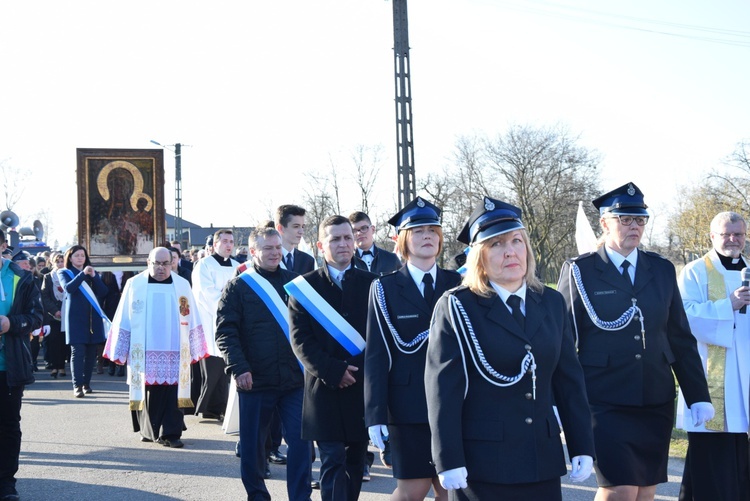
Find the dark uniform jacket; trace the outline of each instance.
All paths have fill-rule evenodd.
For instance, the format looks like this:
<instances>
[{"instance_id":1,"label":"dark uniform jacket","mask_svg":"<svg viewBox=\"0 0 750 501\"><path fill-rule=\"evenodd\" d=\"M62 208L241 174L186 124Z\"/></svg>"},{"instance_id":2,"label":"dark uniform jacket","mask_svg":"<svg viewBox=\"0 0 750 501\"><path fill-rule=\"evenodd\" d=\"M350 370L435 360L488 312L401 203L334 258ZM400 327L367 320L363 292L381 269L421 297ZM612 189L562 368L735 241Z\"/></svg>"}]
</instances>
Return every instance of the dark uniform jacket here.
<instances>
[{"instance_id":1,"label":"dark uniform jacket","mask_svg":"<svg viewBox=\"0 0 750 501\"><path fill-rule=\"evenodd\" d=\"M424 372L427 342L408 347L398 344L379 306L377 283L381 284L389 320L402 342L408 344L420 334L428 330L434 304L427 304L405 265L398 271L384 276L372 283L368 309L367 346L365 352L365 421L367 426L392 423L401 424L427 423L427 409L424 390ZM434 302L447 290L459 285L461 278L458 273L437 268Z\"/></svg>"},{"instance_id":2,"label":"dark uniform jacket","mask_svg":"<svg viewBox=\"0 0 750 501\"><path fill-rule=\"evenodd\" d=\"M339 441L365 441L369 438L364 423L363 370L364 353L352 357L293 297L289 298L290 332L294 352L305 367L305 390L303 406L302 438L306 440ZM327 266L303 275L307 282L330 305L365 339L368 295L371 282L376 276L366 271L351 268L346 272L342 290L331 280ZM340 390L338 386L348 365L356 366L360 369L354 373L357 383Z\"/></svg>"},{"instance_id":3,"label":"dark uniform jacket","mask_svg":"<svg viewBox=\"0 0 750 501\"><path fill-rule=\"evenodd\" d=\"M216 334L216 342L227 365L225 372L235 377L247 372L252 374L253 383L251 391L271 389L285 391L303 387L303 373L292 350L290 343L271 311L242 277L238 276L230 280L225 287L218 304ZM255 267L256 271L271 284L286 304L288 300L288 295L282 286L295 278L296 274L280 268L273 272L266 271Z\"/></svg>"},{"instance_id":4,"label":"dark uniform jacket","mask_svg":"<svg viewBox=\"0 0 750 501\"><path fill-rule=\"evenodd\" d=\"M398 270L402 267L402 263L396 254L373 245L373 259L369 271L376 274L381 275ZM367 263L359 257L359 249L355 253L353 261L353 265L354 267L368 271Z\"/></svg>"},{"instance_id":5,"label":"dark uniform jacket","mask_svg":"<svg viewBox=\"0 0 750 501\"><path fill-rule=\"evenodd\" d=\"M33 363L30 348L29 334L43 325L43 308L41 302L40 293L33 281L33 277L31 273L20 268L17 264L9 262L10 269L18 278L13 294L12 305L7 315L10 325L9 330L0 337L4 345L6 364L7 383L9 387L21 386L33 383L35 379L33 375ZM0 259L0 267L4 261Z\"/></svg>"},{"instance_id":6,"label":"dark uniform jacket","mask_svg":"<svg viewBox=\"0 0 750 501\"><path fill-rule=\"evenodd\" d=\"M694 337L691 333L677 284L674 266L658 254L639 250L634 285L609 261L605 248L601 247L597 252L585 254L567 262L563 266L558 286L565 299L578 341L579 358L585 374L589 401L593 404L610 404L636 406L664 404L675 399L673 369L688 404L710 401L705 378ZM585 291L600 319L607 321L617 320L632 304L632 298L637 299L636 305L642 309L645 322L645 350L642 343L640 322L636 317L623 330L605 331L595 326L586 312L571 272L572 263L576 264L580 270Z\"/></svg>"},{"instance_id":7,"label":"dark uniform jacket","mask_svg":"<svg viewBox=\"0 0 750 501\"><path fill-rule=\"evenodd\" d=\"M553 411L553 396L558 407L570 456L587 455L594 457L593 436L582 371L577 358L572 334L561 295L550 288L545 288L542 295L527 288L525 330L517 323L504 303L493 290L490 297L480 297L463 286L439 298L430 330L425 377L429 421L432 432L432 454L438 472L461 467L467 467L469 481L507 484L539 482L562 476L567 472L557 419ZM500 382L481 362L482 356L495 372L510 378L522 373L521 364L528 349L533 353L536 363L536 395L534 400L532 375L528 372L514 385L501 387L489 381ZM453 328L451 298L454 294L461 301L473 329Z\"/></svg>"}]
</instances>

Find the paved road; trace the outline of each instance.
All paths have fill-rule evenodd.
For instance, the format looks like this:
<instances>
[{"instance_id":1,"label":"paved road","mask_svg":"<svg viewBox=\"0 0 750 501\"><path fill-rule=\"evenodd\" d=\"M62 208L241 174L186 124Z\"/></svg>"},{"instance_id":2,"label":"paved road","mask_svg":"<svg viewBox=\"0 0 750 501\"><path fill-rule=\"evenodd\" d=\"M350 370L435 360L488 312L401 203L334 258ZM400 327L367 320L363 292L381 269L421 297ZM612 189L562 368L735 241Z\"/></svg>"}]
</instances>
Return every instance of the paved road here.
<instances>
[{"instance_id":1,"label":"paved road","mask_svg":"<svg viewBox=\"0 0 750 501\"><path fill-rule=\"evenodd\" d=\"M185 449L168 449L156 444L140 443L138 435L132 432L130 417L127 407L127 387L123 378L95 375L92 385L94 393L82 399L73 399L70 377L65 380L52 380L48 371L40 371L36 383L27 387L22 410L23 440L17 486L23 500L136 500L140 501L185 500L240 500L246 498L239 476L239 461L233 454L236 437L223 434L219 423L190 416L186 417L187 430L183 436ZM377 459L372 471L372 481L365 483L360 499L364 501L387 500L395 485L389 470L381 466ZM656 495L659 500L677 500L682 463L674 460L670 465L670 482L659 487ZM565 483L563 489L565 501L593 500L596 483L591 479L583 485ZM271 465L272 479L267 482L274 499L285 500L284 466ZM320 500L319 491L313 491L313 500ZM313 466L316 476L320 465L317 461Z\"/></svg>"}]
</instances>

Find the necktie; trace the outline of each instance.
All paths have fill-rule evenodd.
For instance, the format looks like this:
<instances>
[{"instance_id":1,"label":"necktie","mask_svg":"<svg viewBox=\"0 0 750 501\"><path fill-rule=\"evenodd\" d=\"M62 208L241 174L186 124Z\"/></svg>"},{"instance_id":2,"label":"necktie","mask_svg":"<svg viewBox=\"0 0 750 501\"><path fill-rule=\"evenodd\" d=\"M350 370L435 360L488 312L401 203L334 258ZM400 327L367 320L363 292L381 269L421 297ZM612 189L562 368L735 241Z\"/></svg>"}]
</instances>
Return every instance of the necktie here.
<instances>
[{"instance_id":1,"label":"necktie","mask_svg":"<svg viewBox=\"0 0 750 501\"><path fill-rule=\"evenodd\" d=\"M433 276L429 273L425 273L422 280L424 287L423 295L428 305L432 306L434 297Z\"/></svg>"},{"instance_id":2,"label":"necktie","mask_svg":"<svg viewBox=\"0 0 750 501\"><path fill-rule=\"evenodd\" d=\"M290 271L293 271L293 257L292 252L290 252L286 255L285 264L286 268Z\"/></svg>"},{"instance_id":3,"label":"necktie","mask_svg":"<svg viewBox=\"0 0 750 501\"><path fill-rule=\"evenodd\" d=\"M516 295L510 295L506 302L511 308L512 315L513 317L521 327L523 329L525 329L525 318L520 308L521 302L521 298Z\"/></svg>"},{"instance_id":4,"label":"necktie","mask_svg":"<svg viewBox=\"0 0 750 501\"><path fill-rule=\"evenodd\" d=\"M628 282L632 284L632 282L628 269L631 265L631 264L628 260L624 260L621 266L622 266L622 276L626 278Z\"/></svg>"},{"instance_id":5,"label":"necktie","mask_svg":"<svg viewBox=\"0 0 750 501\"><path fill-rule=\"evenodd\" d=\"M362 256L368 255L373 256L373 253L369 250L367 250L362 252Z\"/></svg>"}]
</instances>

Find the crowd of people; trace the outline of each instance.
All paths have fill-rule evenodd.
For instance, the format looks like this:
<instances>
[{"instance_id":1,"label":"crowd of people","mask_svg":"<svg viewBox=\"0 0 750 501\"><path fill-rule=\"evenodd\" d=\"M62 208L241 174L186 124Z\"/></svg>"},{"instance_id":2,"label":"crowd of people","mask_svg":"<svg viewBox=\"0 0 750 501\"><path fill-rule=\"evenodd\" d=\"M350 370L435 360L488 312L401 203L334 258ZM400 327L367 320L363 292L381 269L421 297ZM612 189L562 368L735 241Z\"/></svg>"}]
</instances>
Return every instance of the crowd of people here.
<instances>
[{"instance_id":1,"label":"crowd of people","mask_svg":"<svg viewBox=\"0 0 750 501\"><path fill-rule=\"evenodd\" d=\"M595 469L598 487L595 500L653 500L657 484L666 482L670 437L674 423L688 431L689 442L680 500L750 499L749 450L750 327L745 313L750 297L745 270L746 221L734 211L717 214L708 230L713 249L677 274L674 266L658 254L638 249L649 216L642 192L631 182L594 199L602 231L596 250L565 261L556 289L540 282L521 208L487 196L477 205L457 238L468 247L460 273L437 266L444 248L440 208L418 196L389 220L397 236L395 253L374 245L375 227L366 212L329 216L318 226L318 261L298 248L305 229L305 208L290 204L279 207L274 220L252 231L247 243L247 259L238 259L232 230L218 229L202 252L182 251L177 241L150 251L146 270L137 274L98 272L81 245L37 259L11 251L0 270L0 501L18 499L15 482L20 444L20 408L24 385L33 383L40 335L50 378L67 377L65 361L69 361L75 399L92 393L92 371L127 374L133 428L142 441L181 449L185 411L210 419L228 420L231 408L238 408L240 475L249 500L271 499L265 484L269 463L286 464L288 499L307 501L316 487L324 500L357 500L374 458L367 446L373 444L397 481L391 500L421 500L432 490L436 500L562 499L561 477L568 471L561 435L563 430L574 483L586 480ZM313 478L312 463L320 455L320 478ZM679 404L675 407L675 378L679 386Z\"/></svg>"}]
</instances>

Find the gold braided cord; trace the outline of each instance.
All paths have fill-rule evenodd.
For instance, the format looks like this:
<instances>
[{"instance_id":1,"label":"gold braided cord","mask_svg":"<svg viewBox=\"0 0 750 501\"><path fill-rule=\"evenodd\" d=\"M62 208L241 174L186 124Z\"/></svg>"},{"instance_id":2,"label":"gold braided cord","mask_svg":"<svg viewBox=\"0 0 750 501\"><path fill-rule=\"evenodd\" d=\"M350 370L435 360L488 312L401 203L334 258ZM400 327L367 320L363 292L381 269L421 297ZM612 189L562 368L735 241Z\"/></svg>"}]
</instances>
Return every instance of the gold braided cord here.
<instances>
[{"instance_id":1,"label":"gold braided cord","mask_svg":"<svg viewBox=\"0 0 750 501\"><path fill-rule=\"evenodd\" d=\"M708 344L707 377L709 392L715 411L715 417L705 424L706 429L722 432L726 431L725 394L724 395L725 381L726 348L718 345ZM709 253L703 257L706 268L707 276L708 299L713 302L727 298L726 287L723 274L714 266Z\"/></svg>"}]
</instances>

